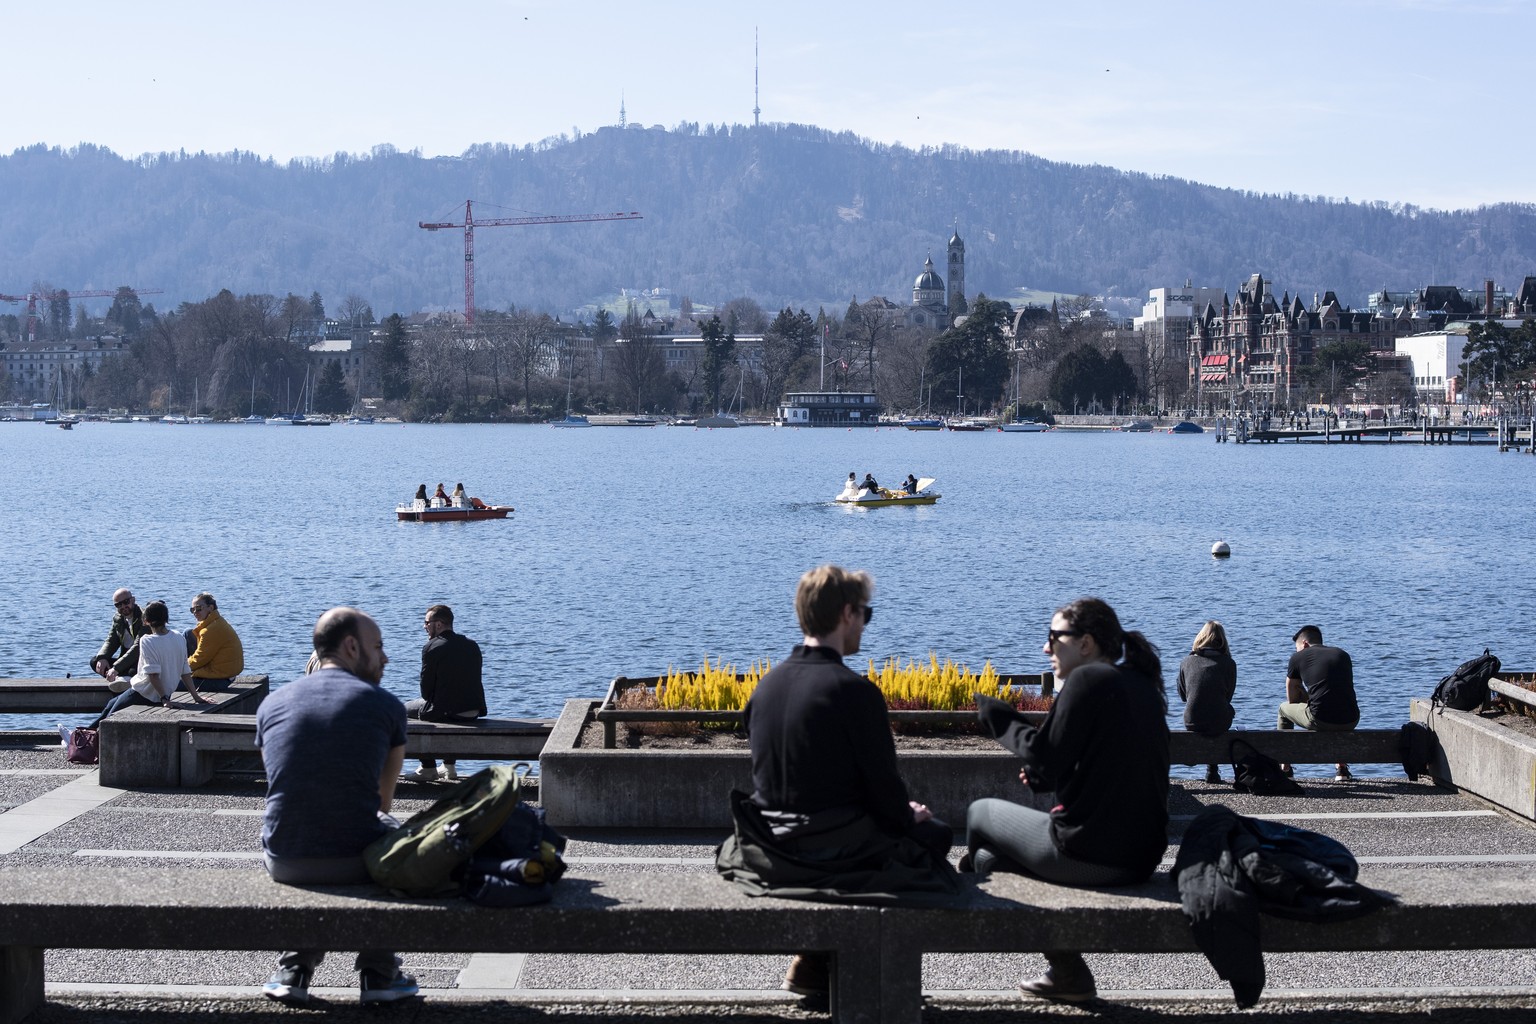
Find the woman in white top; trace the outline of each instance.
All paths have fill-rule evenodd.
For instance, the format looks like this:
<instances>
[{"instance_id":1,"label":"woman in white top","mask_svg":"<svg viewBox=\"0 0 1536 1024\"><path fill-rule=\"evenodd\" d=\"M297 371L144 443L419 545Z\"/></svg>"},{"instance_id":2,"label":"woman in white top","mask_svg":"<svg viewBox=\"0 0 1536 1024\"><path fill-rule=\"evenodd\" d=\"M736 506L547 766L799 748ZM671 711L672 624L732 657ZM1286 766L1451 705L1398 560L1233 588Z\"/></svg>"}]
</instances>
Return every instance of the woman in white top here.
<instances>
[{"instance_id":1,"label":"woman in white top","mask_svg":"<svg viewBox=\"0 0 1536 1024\"><path fill-rule=\"evenodd\" d=\"M113 698L90 728L99 728L101 721L122 708L137 705L169 705L171 695L184 683L196 703L211 703L197 691L188 665L185 642L181 634L168 628L168 609L163 601L153 601L144 608L144 621L151 631L139 640L139 657L138 668L127 690ZM107 679L113 681L115 672L109 671Z\"/></svg>"}]
</instances>

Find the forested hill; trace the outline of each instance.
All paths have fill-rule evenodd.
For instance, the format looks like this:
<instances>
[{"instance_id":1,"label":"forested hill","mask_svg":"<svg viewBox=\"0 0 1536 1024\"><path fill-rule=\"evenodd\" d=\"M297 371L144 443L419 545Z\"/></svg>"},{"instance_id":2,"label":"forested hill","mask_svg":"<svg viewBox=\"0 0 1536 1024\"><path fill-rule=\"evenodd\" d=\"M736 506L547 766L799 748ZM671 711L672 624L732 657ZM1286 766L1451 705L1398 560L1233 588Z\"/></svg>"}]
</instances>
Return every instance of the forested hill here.
<instances>
[{"instance_id":1,"label":"forested hill","mask_svg":"<svg viewBox=\"0 0 1536 1024\"><path fill-rule=\"evenodd\" d=\"M905 149L800 126L716 129L685 125L672 129L613 128L534 146L482 145L457 158L423 158L382 147L371 155L279 164L246 154L166 155L129 161L90 145L67 151L35 147L0 158L0 292L18 294L40 284L67 289L162 288L165 295L146 298L162 308L218 292L322 295L334 306L345 295L362 295L379 313L461 305L462 234L422 231L418 220L451 220L471 197L479 217L637 210L643 221L483 229L477 233L477 305L561 311L621 288L662 286L706 304L749 295L768 307L843 303L879 293L904 303L929 250L943 274L945 244L956 222L967 247L967 292L1006 297L1020 287L1131 296L1186 281L1229 289L1255 271L1296 295L1331 289L1357 306L1371 290L1495 279L1507 287L1536 272L1536 206L1512 204L1453 212L1241 192L1106 168L1055 163L1017 152Z\"/></svg>"}]
</instances>

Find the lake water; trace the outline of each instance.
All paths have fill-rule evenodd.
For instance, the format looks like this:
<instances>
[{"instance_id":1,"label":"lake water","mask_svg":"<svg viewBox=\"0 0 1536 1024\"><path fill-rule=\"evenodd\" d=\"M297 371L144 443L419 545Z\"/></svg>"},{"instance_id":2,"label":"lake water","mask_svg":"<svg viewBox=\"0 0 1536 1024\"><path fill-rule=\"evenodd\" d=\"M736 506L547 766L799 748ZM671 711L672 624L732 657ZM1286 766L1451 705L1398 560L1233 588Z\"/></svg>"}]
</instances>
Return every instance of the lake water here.
<instances>
[{"instance_id":1,"label":"lake water","mask_svg":"<svg viewBox=\"0 0 1536 1024\"><path fill-rule=\"evenodd\" d=\"M711 660L781 659L797 637L791 594L802 571L827 560L874 573L876 616L865 636L866 656L943 657L1020 673L1049 667L1039 647L1052 609L1078 595L1100 595L1162 648L1174 719L1173 671L1205 618L1226 623L1239 667L1238 726L1272 728L1294 629L1311 621L1354 656L1364 726L1393 726L1405 720L1408 697L1428 694L1440 676L1489 645L1511 668L1536 668L1536 557L1529 540L1536 459L1489 448L1217 445L1210 434L975 434L776 429L600 428L577 430L491 425L337 425L324 429L88 423L68 432L36 424L0 424L0 447L20 513L5 543L0 677L83 675L110 622L113 588L169 602L173 629L190 625L189 598L206 588L244 640L248 668L284 680L302 669L315 616L329 606L354 603L379 619L391 659L384 685L402 697L415 696L423 609L440 601L455 608L458 629L482 644L492 714L556 716L565 697L599 697L615 674L650 675ZM518 510L506 521L446 524L396 523L394 504L439 481ZM929 508L846 509L829 502L850 470L893 485L910 473L935 477L943 499ZM1229 561L1209 556L1215 539L1232 544Z\"/></svg>"}]
</instances>

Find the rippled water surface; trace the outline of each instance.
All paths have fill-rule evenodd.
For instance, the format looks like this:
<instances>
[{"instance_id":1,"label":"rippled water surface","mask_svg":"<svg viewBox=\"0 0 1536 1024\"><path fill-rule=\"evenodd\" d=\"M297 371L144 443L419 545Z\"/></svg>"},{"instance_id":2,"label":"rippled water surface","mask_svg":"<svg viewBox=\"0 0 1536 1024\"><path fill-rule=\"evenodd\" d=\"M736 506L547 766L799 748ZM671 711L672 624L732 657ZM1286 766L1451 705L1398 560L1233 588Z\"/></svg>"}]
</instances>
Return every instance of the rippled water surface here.
<instances>
[{"instance_id":1,"label":"rippled water surface","mask_svg":"<svg viewBox=\"0 0 1536 1024\"><path fill-rule=\"evenodd\" d=\"M391 658L384 684L403 697L415 696L424 607L450 603L459 629L483 645L492 714L554 716L566 697L600 695L614 674L649 675L711 659L781 659L797 637L791 595L802 570L828 560L874 572L878 613L864 640L872 657L940 655L1013 672L1045 669L1040 643L1052 608L1078 595L1100 594L1163 648L1167 680L1206 617L1226 623L1239 666L1238 725L1271 728L1294 628L1310 621L1354 655L1365 725L1392 725L1454 665L1489 646L1511 667L1536 668L1531 505L1536 459L1483 448L1217 445L1204 436L652 428L567 430L492 425L279 427L89 423L68 432L36 424L0 424L0 442L16 512L5 546L0 677L81 675L109 625L114 587L170 603L173 628L190 625L189 598L207 588L244 639L248 668L285 680L303 667L314 617L330 605L354 603L379 618ZM392 510L421 483L462 481L470 493L518 509L506 522L397 524ZM850 470L894 484L909 472L937 478L942 500L930 508L843 509L829 502ZM1230 561L1208 555L1216 538L1232 544Z\"/></svg>"}]
</instances>

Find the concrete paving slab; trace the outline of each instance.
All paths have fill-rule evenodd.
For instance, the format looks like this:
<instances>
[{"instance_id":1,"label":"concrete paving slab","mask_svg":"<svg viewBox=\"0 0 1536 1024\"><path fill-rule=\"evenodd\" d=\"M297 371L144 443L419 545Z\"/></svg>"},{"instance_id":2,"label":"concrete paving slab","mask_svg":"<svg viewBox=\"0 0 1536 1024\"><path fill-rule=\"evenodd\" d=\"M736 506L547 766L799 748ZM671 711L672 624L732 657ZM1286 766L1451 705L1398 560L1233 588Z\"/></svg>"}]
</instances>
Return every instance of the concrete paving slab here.
<instances>
[{"instance_id":1,"label":"concrete paving slab","mask_svg":"<svg viewBox=\"0 0 1536 1024\"><path fill-rule=\"evenodd\" d=\"M99 785L98 774L94 772L68 782L36 798L0 814L0 854L10 853L112 800L121 795L123 791Z\"/></svg>"}]
</instances>

